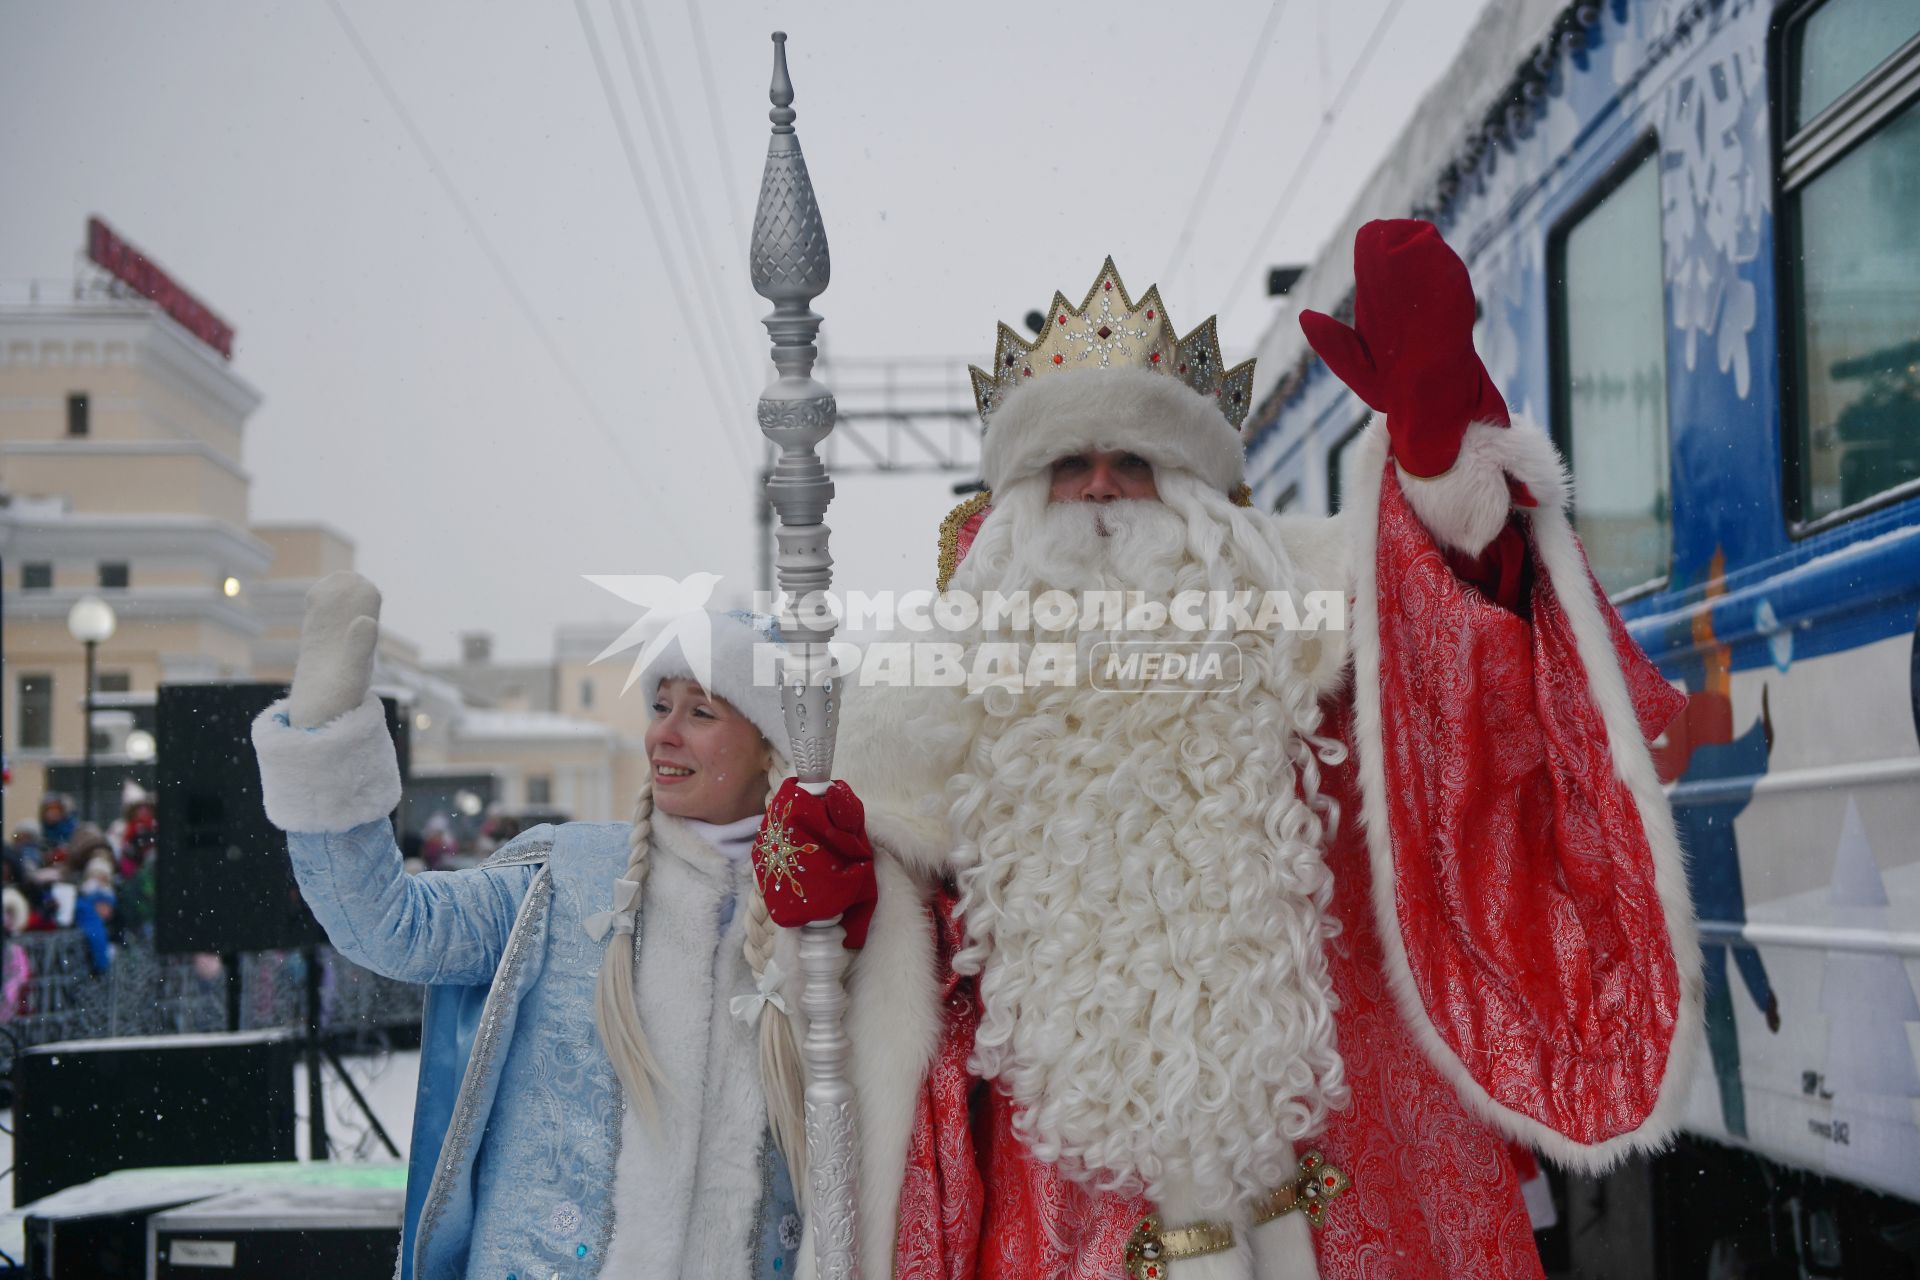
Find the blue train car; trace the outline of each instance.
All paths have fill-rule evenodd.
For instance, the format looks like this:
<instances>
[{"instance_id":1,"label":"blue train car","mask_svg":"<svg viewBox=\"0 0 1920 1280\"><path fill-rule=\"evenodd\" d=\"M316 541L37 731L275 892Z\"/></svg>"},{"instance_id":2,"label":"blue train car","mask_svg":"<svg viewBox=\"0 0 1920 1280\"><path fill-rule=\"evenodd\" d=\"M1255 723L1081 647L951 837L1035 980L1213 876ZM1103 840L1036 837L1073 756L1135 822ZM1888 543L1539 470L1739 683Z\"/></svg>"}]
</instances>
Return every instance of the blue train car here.
<instances>
[{"instance_id":1,"label":"blue train car","mask_svg":"<svg viewBox=\"0 0 1920 1280\"><path fill-rule=\"evenodd\" d=\"M1920 982L1920 150L1920 0L1628 0L1573 4L1494 0L1459 62L1441 79L1264 340L1248 443L1256 502L1274 511L1337 508L1342 463L1367 411L1304 347L1293 309L1351 307L1351 233L1369 217L1428 216L1470 263L1480 303L1479 348L1514 411L1550 426L1575 477L1576 520L1595 570L1641 642L1690 701L1657 750L1689 855L1707 968L1707 1040L1690 1101L1693 1214L1732 1196L1776 1238L1755 1246L1735 1228L1707 1243L1719 1265L1791 1239L1797 1275L1920 1273L1879 1269L1920 1235ZM1695 1274L1670 1256L1652 1273Z\"/></svg>"}]
</instances>

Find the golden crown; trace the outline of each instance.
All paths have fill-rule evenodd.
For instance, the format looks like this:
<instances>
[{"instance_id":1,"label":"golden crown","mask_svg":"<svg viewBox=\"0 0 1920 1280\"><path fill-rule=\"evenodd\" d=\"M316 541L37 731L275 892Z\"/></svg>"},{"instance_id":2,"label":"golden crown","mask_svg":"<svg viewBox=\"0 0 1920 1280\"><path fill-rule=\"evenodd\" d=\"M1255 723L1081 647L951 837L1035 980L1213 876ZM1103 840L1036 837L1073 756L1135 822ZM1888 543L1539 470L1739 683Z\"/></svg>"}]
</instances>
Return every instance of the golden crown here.
<instances>
[{"instance_id":1,"label":"golden crown","mask_svg":"<svg viewBox=\"0 0 1920 1280\"><path fill-rule=\"evenodd\" d=\"M985 423L1002 399L1024 381L1056 373L1088 369L1141 368L1175 377L1199 393L1219 398L1221 412L1236 430L1242 425L1250 408L1254 361L1250 359L1231 369L1223 369L1214 316L1178 339L1155 284L1137 304L1131 301L1110 255L1079 308L1074 308L1056 291L1043 331L1030 343L1005 323L999 323L992 372L969 366L978 413Z\"/></svg>"}]
</instances>

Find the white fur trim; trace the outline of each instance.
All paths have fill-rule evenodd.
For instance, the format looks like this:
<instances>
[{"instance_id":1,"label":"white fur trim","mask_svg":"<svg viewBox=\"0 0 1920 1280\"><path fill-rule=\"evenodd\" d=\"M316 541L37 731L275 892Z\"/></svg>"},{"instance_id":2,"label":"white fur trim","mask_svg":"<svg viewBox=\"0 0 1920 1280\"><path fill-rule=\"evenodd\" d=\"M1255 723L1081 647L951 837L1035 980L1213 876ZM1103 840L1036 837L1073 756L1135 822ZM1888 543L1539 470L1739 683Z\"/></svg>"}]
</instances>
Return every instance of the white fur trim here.
<instances>
[{"instance_id":1,"label":"white fur trim","mask_svg":"<svg viewBox=\"0 0 1920 1280\"><path fill-rule=\"evenodd\" d=\"M736 1280L743 1265L757 1266L759 1241L742 1228L755 1221L755 1211L763 1195L762 1163L771 1144L766 1103L759 1072L758 1028L727 1016L725 993L754 989L755 982L743 951L747 910L737 908L732 924L720 942L714 965L718 999L712 1012L711 1041L704 1091L698 1182L688 1233L689 1256L680 1274L705 1280ZM751 890L743 872L735 882L736 903L744 903ZM644 1265L631 1274L646 1274Z\"/></svg>"},{"instance_id":2,"label":"white fur trim","mask_svg":"<svg viewBox=\"0 0 1920 1280\"><path fill-rule=\"evenodd\" d=\"M853 962L848 984L847 1036L851 1044L850 1075L857 1107L859 1152L858 1252L863 1276L891 1277L896 1252L900 1196L919 1100L944 1025L934 966L934 922L930 919L926 893L890 853L876 843L879 894L866 945ZM815 1216L807 1213L795 1280L815 1280Z\"/></svg>"},{"instance_id":3,"label":"white fur trim","mask_svg":"<svg viewBox=\"0 0 1920 1280\"><path fill-rule=\"evenodd\" d=\"M400 802L402 787L396 754L379 697L369 695L355 708L317 729L297 729L284 722L288 704L286 698L274 702L254 720L251 732L260 770L264 805L268 818L283 831L307 833L337 833L391 814Z\"/></svg>"},{"instance_id":4,"label":"white fur trim","mask_svg":"<svg viewBox=\"0 0 1920 1280\"><path fill-rule=\"evenodd\" d=\"M1377 419L1367 428L1356 454L1354 487L1344 513L1352 522L1356 600L1353 623L1355 662L1355 731L1376 918L1390 985L1402 1016L1431 1061L1475 1112L1504 1134L1531 1145L1565 1167L1601 1173L1632 1153L1661 1149L1681 1121L1691 1082L1692 1059L1699 1040L1702 996L1699 949L1683 861L1667 801L1655 775L1608 632L1562 503L1564 489L1540 483L1551 476L1518 474L1541 502L1531 513L1536 550L1573 629L1576 647L1609 738L1615 773L1630 788L1655 864L1655 882L1681 984L1681 1003L1658 1099L1648 1119L1636 1130L1596 1144L1578 1143L1537 1120L1500 1106L1473 1077L1429 1020L1411 973L1398 918L1381 740L1380 657L1377 587L1377 533L1380 490L1387 458L1385 425Z\"/></svg>"},{"instance_id":5,"label":"white fur trim","mask_svg":"<svg viewBox=\"0 0 1920 1280\"><path fill-rule=\"evenodd\" d=\"M846 780L865 805L868 835L875 847L878 898L865 947L853 961L848 984L847 1034L852 1047L849 1073L856 1097L861 1156L858 1247L864 1276L892 1275L902 1179L920 1096L943 1026L933 961L935 930L924 885L947 869L952 851L944 783L959 769L980 715L957 688L912 686L854 686L844 689L835 774ZM813 1215L808 1215L797 1278L813 1277Z\"/></svg>"},{"instance_id":6,"label":"white fur trim","mask_svg":"<svg viewBox=\"0 0 1920 1280\"><path fill-rule=\"evenodd\" d=\"M1500 531L1514 507L1506 480L1508 476L1527 485L1539 509L1563 510L1571 489L1564 466L1547 433L1527 419L1515 419L1509 428L1488 422L1474 422L1467 427L1455 465L1437 477L1417 477L1395 464L1407 502L1437 543L1470 555L1479 555ZM1363 495L1378 495L1377 483L1370 477L1354 476L1354 492L1343 496L1364 507ZM1308 520L1312 517L1285 517L1281 520Z\"/></svg>"},{"instance_id":7,"label":"white fur trim","mask_svg":"<svg viewBox=\"0 0 1920 1280\"><path fill-rule=\"evenodd\" d=\"M1038 378L1010 393L990 417L983 445L983 472L989 488L998 494L1018 478L1045 471L1057 458L1092 449L1132 451L1158 466L1186 469L1223 493L1232 491L1244 480L1244 448L1239 434L1228 422L1215 400L1192 390L1174 376L1135 369L1077 371Z\"/></svg>"},{"instance_id":8,"label":"white fur trim","mask_svg":"<svg viewBox=\"0 0 1920 1280\"><path fill-rule=\"evenodd\" d=\"M1302 1212L1291 1212L1271 1221L1249 1229L1253 1266L1252 1274L1258 1280L1318 1280L1317 1260L1310 1225Z\"/></svg>"},{"instance_id":9,"label":"white fur trim","mask_svg":"<svg viewBox=\"0 0 1920 1280\"><path fill-rule=\"evenodd\" d=\"M882 853L875 864L879 895L866 946L858 957L849 981L848 1037L856 1047L850 1073L858 1107L862 1155L859 1216L863 1275L890 1276L895 1246L901 1184L921 1092L943 1028L934 963L934 927L923 890L892 857Z\"/></svg>"},{"instance_id":10,"label":"white fur trim","mask_svg":"<svg viewBox=\"0 0 1920 1280\"><path fill-rule=\"evenodd\" d=\"M1233 1245L1228 1250L1191 1258L1184 1258L1168 1267L1169 1273L1177 1274L1180 1280L1252 1280L1256 1276L1255 1263L1250 1244L1244 1232L1236 1231ZM1182 1220L1168 1216L1168 1226L1178 1225ZM1286 1280L1295 1280L1293 1272L1281 1272ZM1311 1277L1316 1273L1306 1272L1304 1277Z\"/></svg>"},{"instance_id":11,"label":"white fur trim","mask_svg":"<svg viewBox=\"0 0 1920 1280\"><path fill-rule=\"evenodd\" d=\"M722 699L749 718L784 762L788 756L789 739L777 674L766 683L755 681L756 646L765 645L777 650L778 645L741 620L718 610L708 610L710 645L710 669L707 692ZM691 662L678 643L670 643L647 665L637 683L638 692L651 701L661 680L674 678L697 679ZM763 659L761 665L777 670Z\"/></svg>"},{"instance_id":12,"label":"white fur trim","mask_svg":"<svg viewBox=\"0 0 1920 1280\"><path fill-rule=\"evenodd\" d=\"M1326 629L1304 635L1299 652L1299 669L1318 697L1324 697L1344 682L1351 631L1352 554L1347 528L1340 519L1321 516L1257 516L1268 524L1272 536L1294 569L1294 589L1299 592L1334 591L1349 601L1338 629Z\"/></svg>"},{"instance_id":13,"label":"white fur trim","mask_svg":"<svg viewBox=\"0 0 1920 1280\"><path fill-rule=\"evenodd\" d=\"M903 864L924 877L945 872L952 849L945 784L959 769L982 716L977 701L968 703L964 689L954 687L851 684L843 690L835 775L845 779L865 804L868 832L875 845L887 847ZM917 639L915 632L895 632L887 641Z\"/></svg>"},{"instance_id":14,"label":"white fur trim","mask_svg":"<svg viewBox=\"0 0 1920 1280\"><path fill-rule=\"evenodd\" d=\"M1179 1261L1171 1270L1180 1280L1317 1280L1319 1274L1310 1225L1302 1213L1290 1213L1255 1227L1242 1211L1229 1219L1234 1233L1234 1247L1221 1252ZM1175 1191L1159 1205L1159 1217L1163 1227L1174 1228L1208 1217Z\"/></svg>"},{"instance_id":15,"label":"white fur trim","mask_svg":"<svg viewBox=\"0 0 1920 1280\"><path fill-rule=\"evenodd\" d=\"M1438 477L1417 477L1396 466L1409 505L1438 543L1470 555L1478 555L1499 533L1513 507L1507 482L1508 475L1526 484L1541 508L1563 509L1567 485L1562 462L1547 435L1528 421L1515 420L1511 428L1481 421L1468 425L1455 465Z\"/></svg>"},{"instance_id":16,"label":"white fur trim","mask_svg":"<svg viewBox=\"0 0 1920 1280\"><path fill-rule=\"evenodd\" d=\"M624 1110L613 1197L615 1226L601 1274L611 1276L658 1274L716 1280L741 1275L758 1243L746 1237L762 1190L759 1163L768 1120L759 1080L756 1030L725 1014L726 998L754 989L742 950L747 912L738 910L723 936L715 938L712 926L724 896L744 894L748 871L705 846L678 821L656 814L652 864L645 887L635 986L639 1012L666 1081L658 1129L649 1129L634 1106Z\"/></svg>"}]
</instances>

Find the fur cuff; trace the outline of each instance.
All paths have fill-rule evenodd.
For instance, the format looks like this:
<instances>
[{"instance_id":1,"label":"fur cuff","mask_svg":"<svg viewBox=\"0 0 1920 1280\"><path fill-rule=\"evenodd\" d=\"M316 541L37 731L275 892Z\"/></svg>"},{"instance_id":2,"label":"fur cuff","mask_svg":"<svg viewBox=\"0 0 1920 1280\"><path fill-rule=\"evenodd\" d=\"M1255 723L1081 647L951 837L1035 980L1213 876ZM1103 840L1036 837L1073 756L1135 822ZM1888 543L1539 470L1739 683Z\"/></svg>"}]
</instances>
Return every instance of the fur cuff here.
<instances>
[{"instance_id":1,"label":"fur cuff","mask_svg":"<svg viewBox=\"0 0 1920 1280\"><path fill-rule=\"evenodd\" d=\"M1566 478L1559 456L1544 431L1524 420L1516 420L1510 428L1477 421L1468 427L1454 465L1440 476L1419 478L1396 466L1408 503L1439 544L1475 557L1499 534L1512 507L1507 477L1525 484L1540 506L1558 510L1565 504Z\"/></svg>"},{"instance_id":2,"label":"fur cuff","mask_svg":"<svg viewBox=\"0 0 1920 1280\"><path fill-rule=\"evenodd\" d=\"M1244 481L1244 451L1240 435L1228 422L1215 399L1195 392L1174 376L1135 368L1082 371L1039 379L1009 395L991 417L983 444L983 473L991 492L1000 493L1023 476L1044 473L1056 459L1089 450L1123 450L1138 454L1158 468L1168 467L1187 470L1221 493L1230 493Z\"/></svg>"},{"instance_id":3,"label":"fur cuff","mask_svg":"<svg viewBox=\"0 0 1920 1280\"><path fill-rule=\"evenodd\" d=\"M370 695L361 705L317 729L296 729L287 724L285 698L272 704L253 722L252 735L260 768L266 815L282 831L309 833L337 833L388 815L398 806L403 791L395 751L379 698Z\"/></svg>"}]
</instances>

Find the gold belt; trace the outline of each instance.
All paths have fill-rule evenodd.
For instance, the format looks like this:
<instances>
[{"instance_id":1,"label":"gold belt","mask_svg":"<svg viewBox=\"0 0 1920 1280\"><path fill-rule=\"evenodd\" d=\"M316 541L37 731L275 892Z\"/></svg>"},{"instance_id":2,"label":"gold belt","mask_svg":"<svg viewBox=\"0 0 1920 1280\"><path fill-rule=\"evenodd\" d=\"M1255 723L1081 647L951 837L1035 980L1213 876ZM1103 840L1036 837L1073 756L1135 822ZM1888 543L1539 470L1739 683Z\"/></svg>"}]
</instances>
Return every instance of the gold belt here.
<instances>
[{"instance_id":1,"label":"gold belt","mask_svg":"<svg viewBox=\"0 0 1920 1280\"><path fill-rule=\"evenodd\" d=\"M1171 1229L1162 1228L1157 1215L1148 1215L1138 1224L1126 1247L1125 1258L1129 1280L1168 1280L1171 1262L1226 1251L1234 1247L1235 1237L1231 1223L1208 1220ZM1318 1150L1310 1150L1301 1158L1300 1171L1293 1179L1270 1191L1253 1204L1252 1225L1260 1225L1297 1210L1304 1214L1313 1228L1323 1225L1327 1205L1351 1185L1347 1174L1328 1164Z\"/></svg>"}]
</instances>

